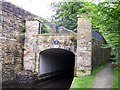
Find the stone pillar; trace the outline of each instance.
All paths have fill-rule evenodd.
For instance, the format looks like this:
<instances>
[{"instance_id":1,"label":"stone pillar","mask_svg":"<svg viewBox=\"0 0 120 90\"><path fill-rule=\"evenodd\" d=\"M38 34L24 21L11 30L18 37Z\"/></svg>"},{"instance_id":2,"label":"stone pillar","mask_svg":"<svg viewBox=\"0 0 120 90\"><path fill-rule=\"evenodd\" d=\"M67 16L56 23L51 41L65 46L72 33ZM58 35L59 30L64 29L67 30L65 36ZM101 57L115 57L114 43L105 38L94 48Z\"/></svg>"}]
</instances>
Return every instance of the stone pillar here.
<instances>
[{"instance_id":1,"label":"stone pillar","mask_svg":"<svg viewBox=\"0 0 120 90\"><path fill-rule=\"evenodd\" d=\"M0 63L1 65L2 57L2 18L0 17ZM0 16L3 16L2 15L2 9L1 11L2 7L2 1L0 0ZM1 67L0 66L0 68L1 68Z\"/></svg>"},{"instance_id":2,"label":"stone pillar","mask_svg":"<svg viewBox=\"0 0 120 90\"><path fill-rule=\"evenodd\" d=\"M2 56L2 39L1 41L2 37L2 18L0 18L0 62L1 62ZM0 0L0 16L2 16L2 9L1 11L2 7L2 1ZM0 63L0 64L1 64L1 63Z\"/></svg>"},{"instance_id":3,"label":"stone pillar","mask_svg":"<svg viewBox=\"0 0 120 90\"><path fill-rule=\"evenodd\" d=\"M90 21L90 20L83 18L78 18L78 25L77 40L77 76L86 75L90 75L91 73L91 65L92 51L92 46L91 48L92 44L92 33L91 29L92 31L92 27Z\"/></svg>"},{"instance_id":4,"label":"stone pillar","mask_svg":"<svg viewBox=\"0 0 120 90\"><path fill-rule=\"evenodd\" d=\"M29 70L35 71L36 67L36 60L37 56L36 58L37 51L37 47L36 42L38 33L39 25L39 21L26 21L26 29L25 36L25 40L24 49L25 47L24 54L24 69Z\"/></svg>"},{"instance_id":5,"label":"stone pillar","mask_svg":"<svg viewBox=\"0 0 120 90\"><path fill-rule=\"evenodd\" d=\"M0 18L0 90L2 89L2 60L3 62L2 55L2 18ZM0 16L2 16L2 9L1 11L2 7L2 0L0 0Z\"/></svg>"}]
</instances>

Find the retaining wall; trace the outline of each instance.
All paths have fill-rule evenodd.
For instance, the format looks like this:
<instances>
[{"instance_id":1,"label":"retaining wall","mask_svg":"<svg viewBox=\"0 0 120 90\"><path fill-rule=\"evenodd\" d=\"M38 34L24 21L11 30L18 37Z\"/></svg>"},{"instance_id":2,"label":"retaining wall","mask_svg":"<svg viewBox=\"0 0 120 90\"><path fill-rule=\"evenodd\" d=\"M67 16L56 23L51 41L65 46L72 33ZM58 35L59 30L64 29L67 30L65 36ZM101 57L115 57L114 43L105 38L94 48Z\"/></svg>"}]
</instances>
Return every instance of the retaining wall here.
<instances>
[{"instance_id":1,"label":"retaining wall","mask_svg":"<svg viewBox=\"0 0 120 90\"><path fill-rule=\"evenodd\" d=\"M2 80L3 82L8 80L12 80L16 77L14 77L16 72L20 71L22 68L23 61L22 63L23 55L23 50L22 52L24 41L23 42L24 38L24 34L22 33L24 30L24 24L25 19L29 19L34 17L34 15L8 2L4 2L6 1L2 2L2 10L0 19L1 23L1 28L2 30L0 32L0 44L1 42L0 60L2 64Z\"/></svg>"},{"instance_id":2,"label":"retaining wall","mask_svg":"<svg viewBox=\"0 0 120 90\"><path fill-rule=\"evenodd\" d=\"M111 53L109 52L111 52L111 48L106 48L102 47L102 44L104 43L102 43L98 40L94 38L92 38L92 69L94 69L101 65L105 64L105 63L109 62L110 57Z\"/></svg>"}]
</instances>

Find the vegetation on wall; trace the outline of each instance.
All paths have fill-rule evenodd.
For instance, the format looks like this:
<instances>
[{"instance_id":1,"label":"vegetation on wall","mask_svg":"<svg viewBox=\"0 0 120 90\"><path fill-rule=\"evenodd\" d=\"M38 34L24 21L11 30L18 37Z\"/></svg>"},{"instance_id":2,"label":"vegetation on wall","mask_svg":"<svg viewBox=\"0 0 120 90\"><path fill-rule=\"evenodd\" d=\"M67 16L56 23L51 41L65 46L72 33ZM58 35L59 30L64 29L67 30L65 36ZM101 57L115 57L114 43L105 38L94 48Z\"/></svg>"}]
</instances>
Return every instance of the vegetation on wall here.
<instances>
[{"instance_id":1,"label":"vegetation on wall","mask_svg":"<svg viewBox=\"0 0 120 90\"><path fill-rule=\"evenodd\" d=\"M42 30L38 33L40 34L41 32L41 34L50 33L52 31L49 25L46 24L46 22L50 22L49 21L41 17L38 17L33 19L40 21L40 22L39 30ZM44 24L44 22L45 22L45 23Z\"/></svg>"},{"instance_id":2,"label":"vegetation on wall","mask_svg":"<svg viewBox=\"0 0 120 90\"><path fill-rule=\"evenodd\" d=\"M41 28L41 32L42 34L46 33L50 33L51 32L51 28L47 25L46 24L42 24Z\"/></svg>"},{"instance_id":3,"label":"vegetation on wall","mask_svg":"<svg viewBox=\"0 0 120 90\"><path fill-rule=\"evenodd\" d=\"M20 30L19 35L19 42L23 44L21 45L24 45L25 33L26 27L25 26L25 22L24 22L20 24L19 27Z\"/></svg>"}]
</instances>

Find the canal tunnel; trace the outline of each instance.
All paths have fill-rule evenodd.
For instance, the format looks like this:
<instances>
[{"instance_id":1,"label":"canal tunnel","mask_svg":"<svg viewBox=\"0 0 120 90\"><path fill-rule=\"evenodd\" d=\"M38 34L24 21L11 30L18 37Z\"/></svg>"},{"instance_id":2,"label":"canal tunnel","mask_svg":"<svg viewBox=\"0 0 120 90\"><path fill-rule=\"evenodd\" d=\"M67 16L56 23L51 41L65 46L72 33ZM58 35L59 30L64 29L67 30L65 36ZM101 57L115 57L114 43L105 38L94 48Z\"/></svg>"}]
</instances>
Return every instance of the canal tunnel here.
<instances>
[{"instance_id":1,"label":"canal tunnel","mask_svg":"<svg viewBox=\"0 0 120 90\"><path fill-rule=\"evenodd\" d=\"M39 65L39 76L49 77L50 75L50 77L53 76L63 76L61 75L66 76L74 76L74 71L75 57L74 53L70 51L64 49L56 48L50 48L52 49L47 49L43 51L40 52Z\"/></svg>"}]
</instances>

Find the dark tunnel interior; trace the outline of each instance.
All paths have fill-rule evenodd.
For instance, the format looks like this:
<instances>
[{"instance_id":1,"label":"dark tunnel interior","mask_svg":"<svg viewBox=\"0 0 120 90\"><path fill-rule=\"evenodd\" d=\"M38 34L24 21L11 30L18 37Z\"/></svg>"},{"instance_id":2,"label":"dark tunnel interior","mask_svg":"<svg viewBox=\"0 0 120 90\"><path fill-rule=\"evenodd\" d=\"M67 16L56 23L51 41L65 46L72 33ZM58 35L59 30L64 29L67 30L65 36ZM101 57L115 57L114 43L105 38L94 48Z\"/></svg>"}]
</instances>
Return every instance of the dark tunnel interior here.
<instances>
[{"instance_id":1,"label":"dark tunnel interior","mask_svg":"<svg viewBox=\"0 0 120 90\"><path fill-rule=\"evenodd\" d=\"M63 84L68 86L60 86L59 84L57 88L61 87L65 88L63 87L69 87L71 85L74 75L74 71L75 57L74 53L70 51L64 49L56 48L50 48L52 49L47 49L41 52L40 51L39 66L39 76L42 77L50 78L53 77L61 80L63 80L61 79L66 80L61 82L66 84Z\"/></svg>"}]
</instances>

